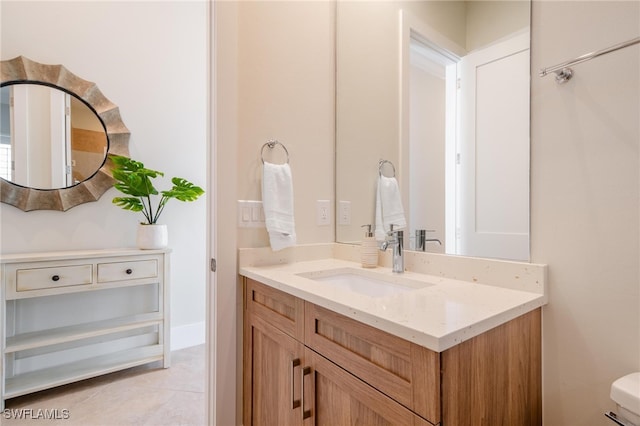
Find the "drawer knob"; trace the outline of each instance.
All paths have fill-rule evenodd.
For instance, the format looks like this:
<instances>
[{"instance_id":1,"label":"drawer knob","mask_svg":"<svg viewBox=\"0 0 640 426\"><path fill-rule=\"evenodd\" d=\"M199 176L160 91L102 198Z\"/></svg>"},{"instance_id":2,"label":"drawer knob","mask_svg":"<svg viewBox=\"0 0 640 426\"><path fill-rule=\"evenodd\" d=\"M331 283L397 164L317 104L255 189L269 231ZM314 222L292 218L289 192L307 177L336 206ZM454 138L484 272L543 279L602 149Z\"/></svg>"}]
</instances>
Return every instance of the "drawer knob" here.
<instances>
[{"instance_id":1,"label":"drawer knob","mask_svg":"<svg viewBox=\"0 0 640 426\"><path fill-rule=\"evenodd\" d=\"M125 271L127 275L131 275L133 272L133 270L132 269L128 269Z\"/></svg>"},{"instance_id":2,"label":"drawer knob","mask_svg":"<svg viewBox=\"0 0 640 426\"><path fill-rule=\"evenodd\" d=\"M54 275L51 277L52 281L55 281L56 282L60 280L60 279L59 275Z\"/></svg>"}]
</instances>

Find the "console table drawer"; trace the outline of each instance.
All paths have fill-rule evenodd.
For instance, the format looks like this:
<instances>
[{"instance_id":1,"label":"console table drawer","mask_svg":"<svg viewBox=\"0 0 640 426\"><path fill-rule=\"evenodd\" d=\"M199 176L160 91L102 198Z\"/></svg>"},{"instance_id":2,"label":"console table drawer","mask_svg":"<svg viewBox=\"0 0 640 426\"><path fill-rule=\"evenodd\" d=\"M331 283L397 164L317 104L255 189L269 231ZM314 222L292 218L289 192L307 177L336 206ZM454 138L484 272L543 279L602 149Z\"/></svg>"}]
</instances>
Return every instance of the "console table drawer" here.
<instances>
[{"instance_id":1,"label":"console table drawer","mask_svg":"<svg viewBox=\"0 0 640 426\"><path fill-rule=\"evenodd\" d=\"M129 280L158 277L158 263L156 259L151 259L149 260L130 261L109 263L102 263L98 264L98 269L97 273L98 279L98 283Z\"/></svg>"},{"instance_id":2,"label":"console table drawer","mask_svg":"<svg viewBox=\"0 0 640 426\"><path fill-rule=\"evenodd\" d=\"M72 286L87 285L92 283L92 264L84 265L62 266L40 268L16 269L16 292Z\"/></svg>"}]
</instances>

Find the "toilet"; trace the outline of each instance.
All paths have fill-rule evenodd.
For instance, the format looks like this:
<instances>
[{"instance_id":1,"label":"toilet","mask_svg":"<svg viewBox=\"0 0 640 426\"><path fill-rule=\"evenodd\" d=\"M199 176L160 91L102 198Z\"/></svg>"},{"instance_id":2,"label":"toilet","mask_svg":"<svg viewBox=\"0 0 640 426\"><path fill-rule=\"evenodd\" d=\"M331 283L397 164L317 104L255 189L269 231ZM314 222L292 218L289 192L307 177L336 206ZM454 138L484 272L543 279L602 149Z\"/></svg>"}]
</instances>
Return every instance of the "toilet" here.
<instances>
[{"instance_id":1,"label":"toilet","mask_svg":"<svg viewBox=\"0 0 640 426\"><path fill-rule=\"evenodd\" d=\"M612 383L610 396L617 406L617 413L608 413L607 416L619 424L627 426L640 426L640 372L635 372L622 377Z\"/></svg>"}]
</instances>

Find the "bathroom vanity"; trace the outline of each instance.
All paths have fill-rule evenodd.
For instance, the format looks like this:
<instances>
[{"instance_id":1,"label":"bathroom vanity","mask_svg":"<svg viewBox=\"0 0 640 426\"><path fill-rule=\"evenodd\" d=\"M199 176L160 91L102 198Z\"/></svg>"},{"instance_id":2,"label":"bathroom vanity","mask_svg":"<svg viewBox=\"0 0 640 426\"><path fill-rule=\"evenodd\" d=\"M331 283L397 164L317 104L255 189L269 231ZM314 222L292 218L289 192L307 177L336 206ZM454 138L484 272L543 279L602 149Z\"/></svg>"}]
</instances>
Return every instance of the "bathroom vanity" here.
<instances>
[{"instance_id":1,"label":"bathroom vanity","mask_svg":"<svg viewBox=\"0 0 640 426\"><path fill-rule=\"evenodd\" d=\"M148 250L122 249L0 255L0 299L2 306L0 337L2 344L2 359L0 370L3 408L6 399L150 362L161 361L166 369L170 364L169 323L169 250Z\"/></svg>"},{"instance_id":2,"label":"bathroom vanity","mask_svg":"<svg viewBox=\"0 0 640 426\"><path fill-rule=\"evenodd\" d=\"M365 272L356 262L339 259L323 259L240 267L244 294L244 425L272 424L463 425L541 425L541 306L547 302L544 292L544 268L531 272L540 265L523 266L530 276L516 276L521 288L517 289L418 273L392 274L388 267ZM381 288L351 287L335 278L347 275L351 284L361 279L366 286ZM433 257L429 260L449 262L448 256ZM503 284L509 279L497 277L496 281Z\"/></svg>"}]
</instances>

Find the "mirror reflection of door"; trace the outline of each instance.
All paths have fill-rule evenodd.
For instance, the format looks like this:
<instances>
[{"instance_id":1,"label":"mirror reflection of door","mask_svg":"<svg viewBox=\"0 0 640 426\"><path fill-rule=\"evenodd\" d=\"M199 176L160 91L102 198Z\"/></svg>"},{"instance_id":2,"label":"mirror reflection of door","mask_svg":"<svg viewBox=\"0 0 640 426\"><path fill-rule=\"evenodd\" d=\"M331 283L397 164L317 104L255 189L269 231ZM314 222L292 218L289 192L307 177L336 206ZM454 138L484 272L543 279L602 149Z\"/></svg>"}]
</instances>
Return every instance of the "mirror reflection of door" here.
<instances>
[{"instance_id":1,"label":"mirror reflection of door","mask_svg":"<svg viewBox=\"0 0 640 426\"><path fill-rule=\"evenodd\" d=\"M460 154L459 207L459 216L458 254L473 256L502 258L527 261L529 254L529 64L529 33L520 33L467 55L460 61L460 96L461 102L460 119L462 124L471 123L461 126L459 149Z\"/></svg>"},{"instance_id":2,"label":"mirror reflection of door","mask_svg":"<svg viewBox=\"0 0 640 426\"><path fill-rule=\"evenodd\" d=\"M2 117L0 153L0 177L23 186L41 189L56 189L70 187L91 177L104 163L108 146L105 130L101 121L89 107L78 99L61 90L47 86L36 84L16 84L2 87Z\"/></svg>"},{"instance_id":3,"label":"mirror reflection of door","mask_svg":"<svg viewBox=\"0 0 640 426\"><path fill-rule=\"evenodd\" d=\"M11 146L13 170L13 182L26 186L43 189L52 188L67 187L66 159L69 143L68 139L66 121L66 107L68 103L68 95L61 91L51 90L48 86L36 85L16 85L11 87L11 106L10 110Z\"/></svg>"},{"instance_id":4,"label":"mirror reflection of door","mask_svg":"<svg viewBox=\"0 0 640 426\"><path fill-rule=\"evenodd\" d=\"M528 259L529 202L528 198L529 176L529 33L518 33L459 58L414 33L410 41L409 108L409 214L410 228L432 230L426 237L442 241L443 245L431 244L426 247L428 251L472 256L524 260Z\"/></svg>"},{"instance_id":5,"label":"mirror reflection of door","mask_svg":"<svg viewBox=\"0 0 640 426\"><path fill-rule=\"evenodd\" d=\"M12 154L11 150L10 111L10 91L8 87L2 87L0 90L0 178L4 179L8 181L12 181Z\"/></svg>"}]
</instances>

